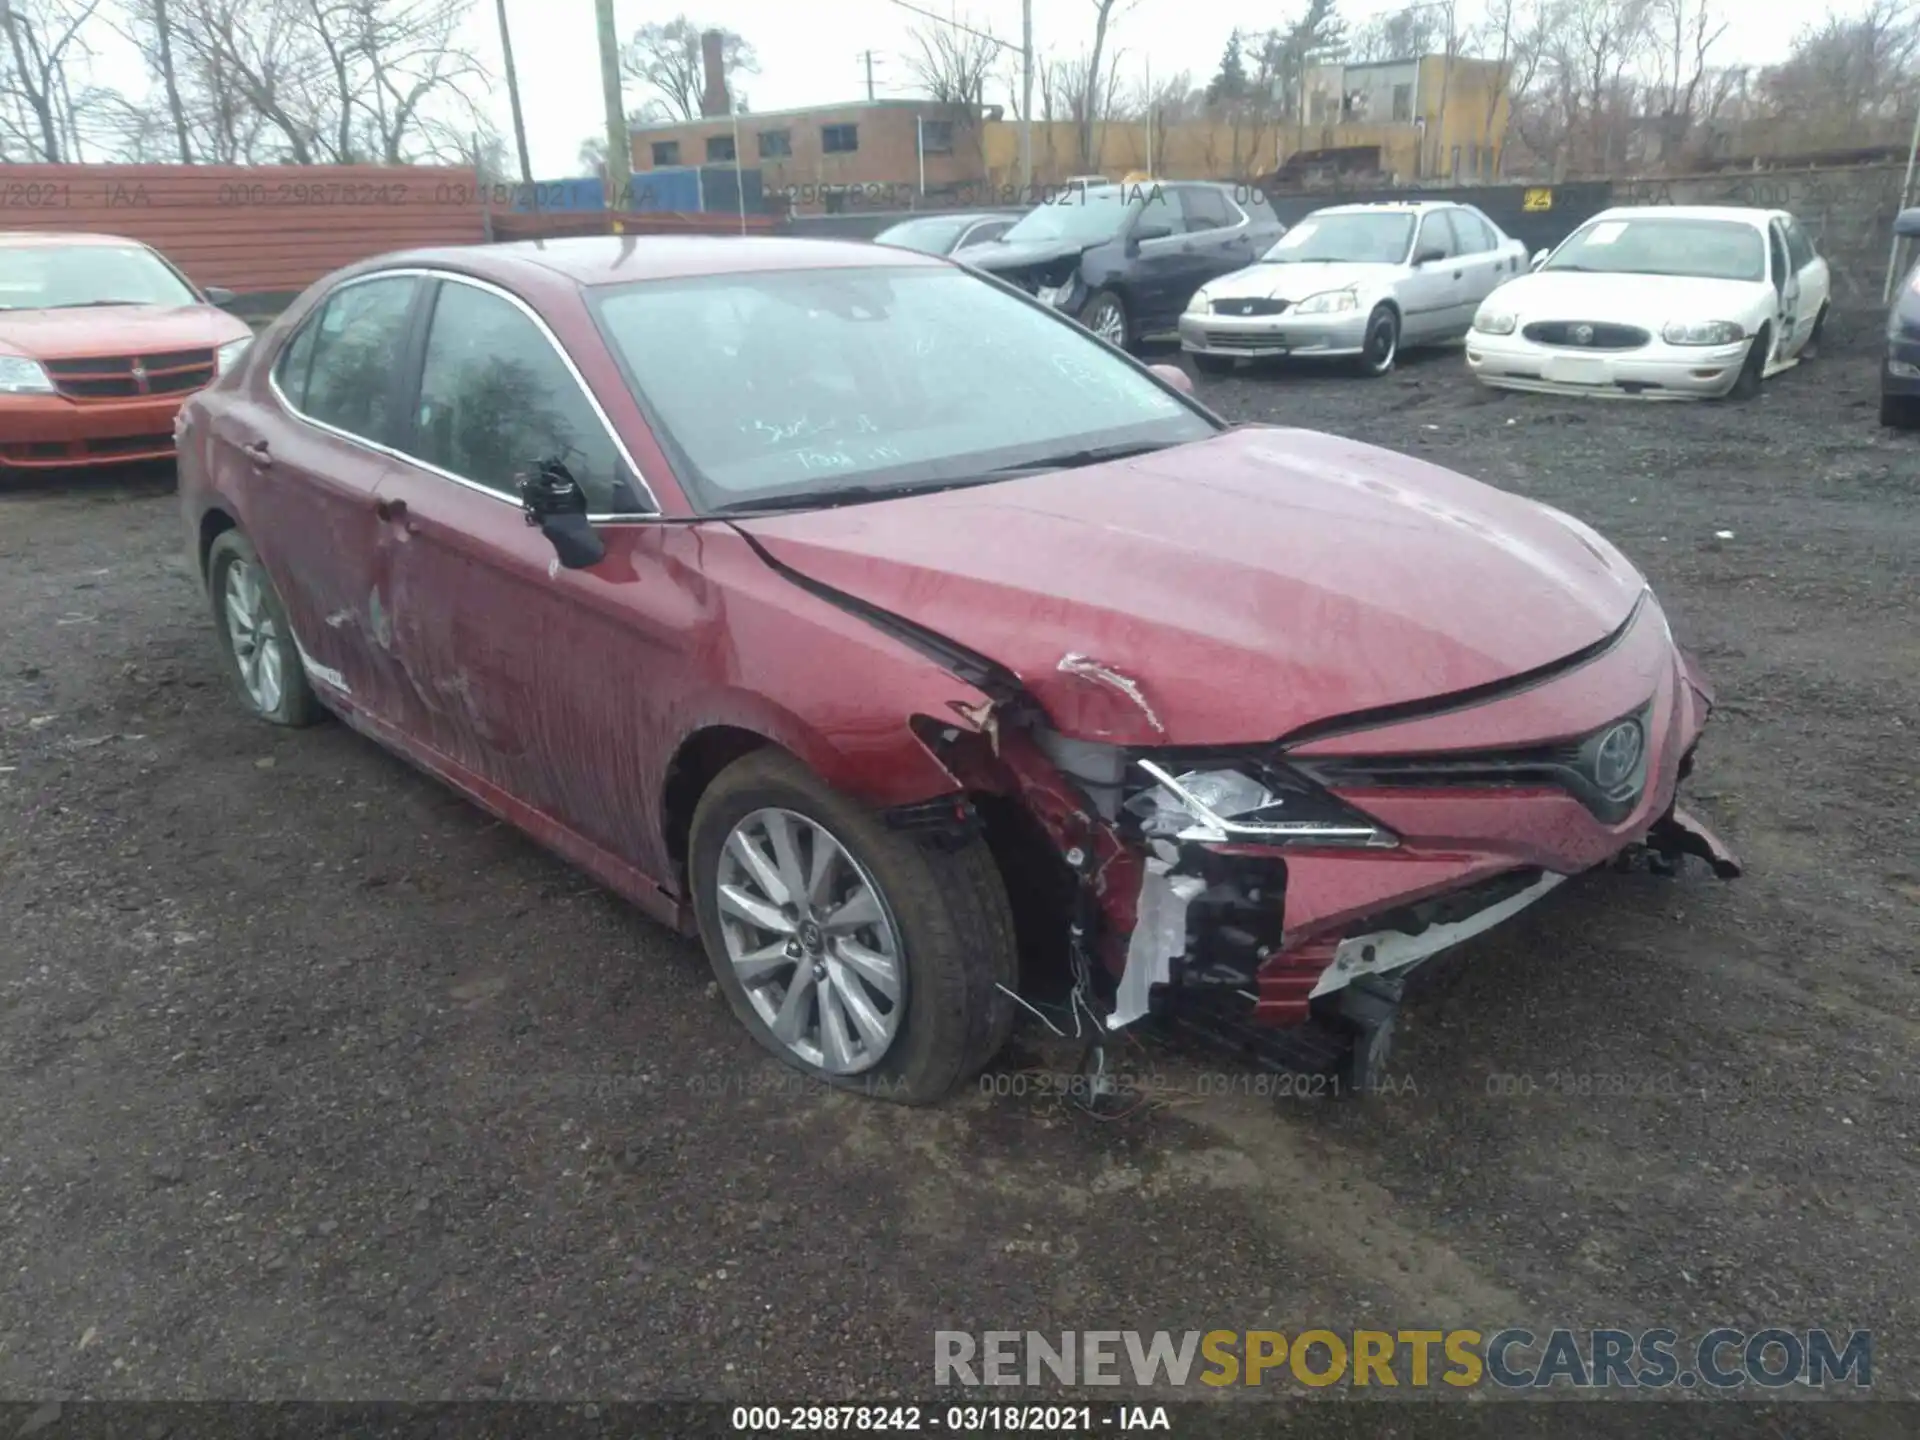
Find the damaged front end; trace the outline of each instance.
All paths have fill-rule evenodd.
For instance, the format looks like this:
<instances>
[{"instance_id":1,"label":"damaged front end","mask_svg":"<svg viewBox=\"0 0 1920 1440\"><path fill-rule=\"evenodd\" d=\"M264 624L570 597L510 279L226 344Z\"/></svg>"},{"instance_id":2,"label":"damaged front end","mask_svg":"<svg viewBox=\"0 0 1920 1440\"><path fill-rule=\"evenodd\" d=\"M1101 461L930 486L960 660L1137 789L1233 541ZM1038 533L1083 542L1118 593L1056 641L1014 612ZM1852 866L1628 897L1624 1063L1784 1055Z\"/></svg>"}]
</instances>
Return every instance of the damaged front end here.
<instances>
[{"instance_id":1,"label":"damaged front end","mask_svg":"<svg viewBox=\"0 0 1920 1440\"><path fill-rule=\"evenodd\" d=\"M1029 923L1067 942L1073 1022L1089 1041L1152 1015L1289 1068L1342 1071L1351 1093L1366 1091L1384 1061L1406 978L1421 963L1516 915L1584 869L1637 862L1669 875L1691 854L1727 879L1740 872L1730 852L1672 797L1706 716L1705 691L1674 689L1631 713L1562 744L1429 757L1331 761L1293 753L1279 743L1229 750L1117 744L1065 736L1024 693L922 735L975 793L1011 793L1045 836L1063 878L1046 890L1053 912ZM1123 672L1072 654L1058 668L1159 728L1150 696ZM1687 751L1678 763L1654 744L1655 709ZM1030 854L1004 871L1042 863Z\"/></svg>"}]
</instances>

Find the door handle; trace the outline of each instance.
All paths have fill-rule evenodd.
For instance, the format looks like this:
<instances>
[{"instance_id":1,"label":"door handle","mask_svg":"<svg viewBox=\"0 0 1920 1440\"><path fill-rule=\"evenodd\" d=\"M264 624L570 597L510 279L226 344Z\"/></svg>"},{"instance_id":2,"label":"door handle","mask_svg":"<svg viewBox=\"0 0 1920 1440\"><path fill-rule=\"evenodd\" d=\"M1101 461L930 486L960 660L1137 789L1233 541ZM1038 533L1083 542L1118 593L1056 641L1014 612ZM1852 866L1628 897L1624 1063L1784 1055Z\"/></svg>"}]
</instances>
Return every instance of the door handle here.
<instances>
[{"instance_id":1,"label":"door handle","mask_svg":"<svg viewBox=\"0 0 1920 1440\"><path fill-rule=\"evenodd\" d=\"M273 463L269 445L265 440L256 440L241 447L251 461L256 465L263 468L270 467Z\"/></svg>"},{"instance_id":2,"label":"door handle","mask_svg":"<svg viewBox=\"0 0 1920 1440\"><path fill-rule=\"evenodd\" d=\"M404 500L393 500L381 499L375 502L375 513L378 519L384 522L405 519L409 511Z\"/></svg>"}]
</instances>

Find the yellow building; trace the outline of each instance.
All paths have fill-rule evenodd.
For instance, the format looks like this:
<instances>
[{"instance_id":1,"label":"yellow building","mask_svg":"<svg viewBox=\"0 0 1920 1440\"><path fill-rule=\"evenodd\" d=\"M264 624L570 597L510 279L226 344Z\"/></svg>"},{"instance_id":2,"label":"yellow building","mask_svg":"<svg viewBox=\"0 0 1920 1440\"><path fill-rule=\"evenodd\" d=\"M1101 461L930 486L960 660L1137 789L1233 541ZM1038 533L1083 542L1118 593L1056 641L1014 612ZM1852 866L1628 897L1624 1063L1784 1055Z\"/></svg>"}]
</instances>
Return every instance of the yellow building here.
<instances>
[{"instance_id":1,"label":"yellow building","mask_svg":"<svg viewBox=\"0 0 1920 1440\"><path fill-rule=\"evenodd\" d=\"M1031 129L1036 183L1056 183L1088 169L1116 179L1136 170L1168 179L1260 179L1282 169L1290 157L1311 151L1377 149L1378 169L1400 183L1489 180L1497 176L1510 112L1502 65L1474 58L1431 55L1402 61L1318 66L1308 72L1304 105L1290 115L1271 105L1264 114L1151 127L1144 123L1114 122L1095 125L1093 162L1083 166L1078 153L1078 126L1072 122L1035 122ZM992 120L983 125L982 148L990 187L1014 187L1019 181L1019 124Z\"/></svg>"}]
</instances>

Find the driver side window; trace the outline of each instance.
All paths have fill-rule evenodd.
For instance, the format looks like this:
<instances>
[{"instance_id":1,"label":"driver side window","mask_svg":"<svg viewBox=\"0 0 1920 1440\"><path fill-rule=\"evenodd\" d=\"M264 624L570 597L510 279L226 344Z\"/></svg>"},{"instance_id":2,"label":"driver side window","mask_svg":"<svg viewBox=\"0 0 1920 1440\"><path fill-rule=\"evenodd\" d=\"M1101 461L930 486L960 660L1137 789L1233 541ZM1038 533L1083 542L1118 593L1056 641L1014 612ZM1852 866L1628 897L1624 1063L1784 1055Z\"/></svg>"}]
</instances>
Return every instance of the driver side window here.
<instances>
[{"instance_id":1,"label":"driver side window","mask_svg":"<svg viewBox=\"0 0 1920 1440\"><path fill-rule=\"evenodd\" d=\"M643 508L622 479L618 453L608 431L563 360L541 329L513 303L495 294L458 281L443 280L434 304L414 425L405 448L422 461L517 501L519 478L543 460L562 460L586 495L594 514L640 513Z\"/></svg>"}]
</instances>

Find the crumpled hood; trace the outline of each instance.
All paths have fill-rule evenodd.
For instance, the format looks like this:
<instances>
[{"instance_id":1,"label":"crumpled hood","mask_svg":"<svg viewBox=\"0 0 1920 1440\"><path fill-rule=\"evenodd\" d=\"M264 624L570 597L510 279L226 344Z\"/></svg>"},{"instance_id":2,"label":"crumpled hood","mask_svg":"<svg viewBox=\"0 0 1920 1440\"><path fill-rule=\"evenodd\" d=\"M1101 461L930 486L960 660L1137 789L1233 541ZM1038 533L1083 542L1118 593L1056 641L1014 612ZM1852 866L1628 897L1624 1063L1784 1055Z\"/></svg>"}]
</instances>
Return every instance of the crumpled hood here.
<instances>
[{"instance_id":1,"label":"crumpled hood","mask_svg":"<svg viewBox=\"0 0 1920 1440\"><path fill-rule=\"evenodd\" d=\"M0 311L0 353L40 360L156 354L174 351L213 349L253 333L244 321L214 306L196 305L179 306L134 305Z\"/></svg>"},{"instance_id":2,"label":"crumpled hood","mask_svg":"<svg viewBox=\"0 0 1920 1440\"><path fill-rule=\"evenodd\" d=\"M1012 242L994 241L965 247L955 252L951 258L960 263L991 272L1000 273L1048 264L1079 255L1099 242L1048 240L1040 241Z\"/></svg>"},{"instance_id":3,"label":"crumpled hood","mask_svg":"<svg viewBox=\"0 0 1920 1440\"><path fill-rule=\"evenodd\" d=\"M1255 427L1139 458L937 494L737 522L777 560L797 572L947 637L1011 669L1064 733L1113 743L1207 745L1268 741L1313 721L1495 682L1567 656L1611 634L1629 614L1645 581L1609 544L1559 513L1407 456L1316 432Z\"/></svg>"},{"instance_id":4,"label":"crumpled hood","mask_svg":"<svg viewBox=\"0 0 1920 1440\"><path fill-rule=\"evenodd\" d=\"M1260 263L1208 282L1204 288L1209 298L1270 298L1296 301L1317 293L1390 283L1399 268L1391 265L1346 262Z\"/></svg>"},{"instance_id":5,"label":"crumpled hood","mask_svg":"<svg viewBox=\"0 0 1920 1440\"><path fill-rule=\"evenodd\" d=\"M1515 313L1519 320L1603 320L1642 325L1657 330L1668 320L1741 319L1758 299L1772 295L1765 283L1635 274L1606 274L1548 270L1519 277L1497 288L1489 304Z\"/></svg>"}]
</instances>

